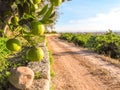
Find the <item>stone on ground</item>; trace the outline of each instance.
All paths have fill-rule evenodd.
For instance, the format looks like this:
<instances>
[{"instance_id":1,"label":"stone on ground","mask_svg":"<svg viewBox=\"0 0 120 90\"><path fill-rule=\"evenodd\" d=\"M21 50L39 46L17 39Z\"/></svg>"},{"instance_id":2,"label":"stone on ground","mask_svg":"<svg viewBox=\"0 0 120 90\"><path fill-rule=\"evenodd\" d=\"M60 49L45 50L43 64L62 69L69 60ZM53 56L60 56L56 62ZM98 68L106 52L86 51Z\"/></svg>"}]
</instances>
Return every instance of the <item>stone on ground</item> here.
<instances>
[{"instance_id":1,"label":"stone on ground","mask_svg":"<svg viewBox=\"0 0 120 90\"><path fill-rule=\"evenodd\" d=\"M32 84L34 77L34 73L30 68L22 66L19 67L15 69L11 70L11 74L9 78L9 82L15 87L19 89L23 89L24 90L29 89Z\"/></svg>"}]
</instances>

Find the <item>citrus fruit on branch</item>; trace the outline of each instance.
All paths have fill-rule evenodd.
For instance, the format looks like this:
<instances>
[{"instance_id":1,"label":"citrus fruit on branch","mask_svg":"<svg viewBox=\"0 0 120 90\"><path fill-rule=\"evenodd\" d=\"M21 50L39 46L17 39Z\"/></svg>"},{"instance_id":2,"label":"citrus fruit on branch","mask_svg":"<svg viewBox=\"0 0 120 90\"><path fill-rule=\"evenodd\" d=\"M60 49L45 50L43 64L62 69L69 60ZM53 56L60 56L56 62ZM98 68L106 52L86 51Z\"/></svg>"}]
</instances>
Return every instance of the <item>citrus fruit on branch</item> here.
<instances>
[{"instance_id":1,"label":"citrus fruit on branch","mask_svg":"<svg viewBox=\"0 0 120 90\"><path fill-rule=\"evenodd\" d=\"M45 30L45 29L44 25L40 22L35 21L31 23L32 31L31 29L32 34L37 35L43 35Z\"/></svg>"},{"instance_id":2,"label":"citrus fruit on branch","mask_svg":"<svg viewBox=\"0 0 120 90\"><path fill-rule=\"evenodd\" d=\"M44 54L43 50L39 47L33 47L27 51L26 56L27 54L27 59L31 61L40 61L44 58Z\"/></svg>"},{"instance_id":3,"label":"citrus fruit on branch","mask_svg":"<svg viewBox=\"0 0 120 90\"><path fill-rule=\"evenodd\" d=\"M21 44L19 40L15 39L9 39L6 43L7 50L8 49L12 51L17 51L21 50Z\"/></svg>"}]
</instances>

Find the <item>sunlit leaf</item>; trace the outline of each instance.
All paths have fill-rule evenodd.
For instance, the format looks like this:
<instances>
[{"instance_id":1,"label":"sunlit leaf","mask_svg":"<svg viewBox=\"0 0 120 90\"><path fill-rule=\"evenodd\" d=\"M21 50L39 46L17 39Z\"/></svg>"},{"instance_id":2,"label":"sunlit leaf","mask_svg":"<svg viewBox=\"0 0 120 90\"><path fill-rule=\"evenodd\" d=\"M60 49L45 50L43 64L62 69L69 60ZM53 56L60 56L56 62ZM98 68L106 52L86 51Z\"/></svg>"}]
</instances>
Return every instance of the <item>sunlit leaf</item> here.
<instances>
[{"instance_id":1,"label":"sunlit leaf","mask_svg":"<svg viewBox=\"0 0 120 90\"><path fill-rule=\"evenodd\" d=\"M44 6L42 10L37 14L39 15L44 15L46 12L48 8L48 4Z\"/></svg>"},{"instance_id":2,"label":"sunlit leaf","mask_svg":"<svg viewBox=\"0 0 120 90\"><path fill-rule=\"evenodd\" d=\"M42 20L45 21L43 20L47 20L50 16L53 10L53 6L51 6L44 16Z\"/></svg>"}]
</instances>

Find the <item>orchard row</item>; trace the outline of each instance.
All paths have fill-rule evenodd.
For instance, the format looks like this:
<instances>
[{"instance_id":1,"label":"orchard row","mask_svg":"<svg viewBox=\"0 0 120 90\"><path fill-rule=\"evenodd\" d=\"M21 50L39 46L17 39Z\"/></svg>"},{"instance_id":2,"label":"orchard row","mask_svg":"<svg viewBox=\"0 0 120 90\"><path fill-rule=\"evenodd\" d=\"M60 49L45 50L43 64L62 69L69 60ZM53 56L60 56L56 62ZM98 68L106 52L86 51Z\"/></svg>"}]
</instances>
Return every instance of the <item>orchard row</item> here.
<instances>
[{"instance_id":1,"label":"orchard row","mask_svg":"<svg viewBox=\"0 0 120 90\"><path fill-rule=\"evenodd\" d=\"M105 34L97 34L87 33L81 34L65 33L61 34L60 38L66 40L70 42L72 42L76 45L82 46L86 48L90 48L89 49L100 54L103 54L108 56L114 58L120 59L120 36L116 34L111 31L108 31L110 32L106 32Z\"/></svg>"}]
</instances>

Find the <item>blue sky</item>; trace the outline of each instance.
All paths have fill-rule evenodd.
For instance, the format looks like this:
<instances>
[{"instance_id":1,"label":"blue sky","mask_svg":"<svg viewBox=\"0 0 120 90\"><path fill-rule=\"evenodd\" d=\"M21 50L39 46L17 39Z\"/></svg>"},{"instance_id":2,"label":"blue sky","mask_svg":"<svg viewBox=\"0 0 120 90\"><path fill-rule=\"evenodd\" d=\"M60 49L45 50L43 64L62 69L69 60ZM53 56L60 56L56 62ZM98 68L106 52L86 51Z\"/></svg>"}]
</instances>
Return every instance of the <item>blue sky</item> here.
<instances>
[{"instance_id":1,"label":"blue sky","mask_svg":"<svg viewBox=\"0 0 120 90\"><path fill-rule=\"evenodd\" d=\"M114 31L120 31L120 0L72 0L72 1L64 3L59 7L59 11L60 15L58 19L58 21L55 27L56 27L56 30L62 32L60 31L73 32L77 32L97 31L105 31L109 29L112 29Z\"/></svg>"}]
</instances>

